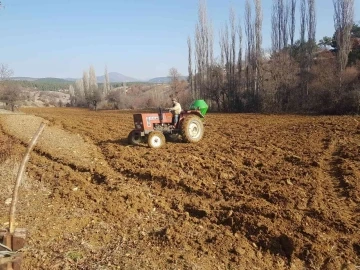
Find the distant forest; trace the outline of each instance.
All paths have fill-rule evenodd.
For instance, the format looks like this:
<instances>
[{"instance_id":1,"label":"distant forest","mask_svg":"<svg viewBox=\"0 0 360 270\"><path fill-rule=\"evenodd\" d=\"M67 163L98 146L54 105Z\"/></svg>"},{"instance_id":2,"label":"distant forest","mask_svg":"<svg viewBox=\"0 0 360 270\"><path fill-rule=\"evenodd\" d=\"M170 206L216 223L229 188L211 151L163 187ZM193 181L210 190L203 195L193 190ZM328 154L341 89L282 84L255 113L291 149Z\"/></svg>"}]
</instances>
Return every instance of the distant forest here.
<instances>
[{"instance_id":1,"label":"distant forest","mask_svg":"<svg viewBox=\"0 0 360 270\"><path fill-rule=\"evenodd\" d=\"M66 89L68 89L72 82L63 80L55 79L39 79L34 81L16 80L8 81L9 84L16 85L20 85L21 87L28 88L36 89L40 91L58 91Z\"/></svg>"},{"instance_id":2,"label":"distant forest","mask_svg":"<svg viewBox=\"0 0 360 270\"><path fill-rule=\"evenodd\" d=\"M28 88L35 89L41 91L67 91L71 85L75 84L73 83L75 82L64 80L65 79L49 78L42 78L33 81L21 80L10 80L6 82L9 83L7 84L20 86L24 88ZM116 88L121 86L124 84L120 82L115 82L117 83L111 83L112 88ZM127 82L126 84L130 86L130 85L139 84L139 82ZM103 83L98 83L98 87L102 87ZM143 83L143 82L140 84L151 84L149 83Z\"/></svg>"}]
</instances>

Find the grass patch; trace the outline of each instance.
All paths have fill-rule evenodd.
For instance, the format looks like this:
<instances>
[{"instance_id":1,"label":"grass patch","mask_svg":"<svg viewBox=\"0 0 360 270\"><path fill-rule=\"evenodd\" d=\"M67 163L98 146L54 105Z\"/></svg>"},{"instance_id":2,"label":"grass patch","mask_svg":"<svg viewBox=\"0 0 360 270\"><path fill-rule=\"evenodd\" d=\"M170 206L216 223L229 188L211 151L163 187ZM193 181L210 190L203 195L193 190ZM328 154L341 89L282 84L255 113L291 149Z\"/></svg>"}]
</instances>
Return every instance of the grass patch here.
<instances>
[{"instance_id":1,"label":"grass patch","mask_svg":"<svg viewBox=\"0 0 360 270\"><path fill-rule=\"evenodd\" d=\"M67 253L67 257L76 262L83 258L83 256L81 252L77 251L70 251Z\"/></svg>"}]
</instances>

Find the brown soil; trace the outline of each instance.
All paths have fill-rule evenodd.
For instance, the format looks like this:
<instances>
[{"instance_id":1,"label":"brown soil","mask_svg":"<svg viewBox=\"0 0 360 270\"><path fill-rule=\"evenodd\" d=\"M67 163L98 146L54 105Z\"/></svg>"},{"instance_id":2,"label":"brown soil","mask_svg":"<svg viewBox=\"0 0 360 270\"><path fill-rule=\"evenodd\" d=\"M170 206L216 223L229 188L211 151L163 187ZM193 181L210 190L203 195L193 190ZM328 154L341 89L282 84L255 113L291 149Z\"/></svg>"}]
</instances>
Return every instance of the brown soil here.
<instances>
[{"instance_id":1,"label":"brown soil","mask_svg":"<svg viewBox=\"0 0 360 270\"><path fill-rule=\"evenodd\" d=\"M3 162L0 170L18 163L28 141L38 126L42 118L47 120L48 124L28 164L26 181L22 188L17 220L19 226L29 230L22 269L330 269L355 269L360 263L360 117L324 117L235 114L207 114L205 122L206 129L204 139L195 145L169 141L162 149L149 149L147 145L129 146L126 138L133 126L131 112L95 111L65 108L29 109L23 114L0 115L1 130L0 137L12 143L12 159ZM11 196L11 178L1 175L6 188L0 195L1 204ZM3 206L0 210L0 225L6 226L8 209Z\"/></svg>"}]
</instances>

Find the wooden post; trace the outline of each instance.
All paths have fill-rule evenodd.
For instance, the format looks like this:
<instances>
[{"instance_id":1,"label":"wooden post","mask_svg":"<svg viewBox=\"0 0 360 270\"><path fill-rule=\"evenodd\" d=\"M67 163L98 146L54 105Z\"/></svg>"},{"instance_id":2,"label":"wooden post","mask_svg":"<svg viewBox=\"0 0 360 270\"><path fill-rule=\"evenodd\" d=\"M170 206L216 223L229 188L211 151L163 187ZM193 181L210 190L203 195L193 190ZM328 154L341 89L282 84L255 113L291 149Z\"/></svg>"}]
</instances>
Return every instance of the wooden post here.
<instances>
[{"instance_id":1,"label":"wooden post","mask_svg":"<svg viewBox=\"0 0 360 270\"><path fill-rule=\"evenodd\" d=\"M13 193L12 201L11 204L10 213L9 230L10 234L13 234L15 230L15 219L16 205L18 198L18 193L19 189L25 169L30 156L30 154L36 143L40 135L45 127L45 123L41 123L41 124L28 146L27 149L26 153L19 168Z\"/></svg>"}]
</instances>

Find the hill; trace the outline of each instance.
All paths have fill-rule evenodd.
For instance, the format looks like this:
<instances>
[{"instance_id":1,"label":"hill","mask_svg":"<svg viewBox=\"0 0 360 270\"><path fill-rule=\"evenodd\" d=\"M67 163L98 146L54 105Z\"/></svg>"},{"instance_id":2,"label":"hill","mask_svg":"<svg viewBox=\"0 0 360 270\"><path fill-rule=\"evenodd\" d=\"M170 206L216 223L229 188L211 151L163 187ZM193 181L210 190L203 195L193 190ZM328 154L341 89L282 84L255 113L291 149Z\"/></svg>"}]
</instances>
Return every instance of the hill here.
<instances>
[{"instance_id":1,"label":"hill","mask_svg":"<svg viewBox=\"0 0 360 270\"><path fill-rule=\"evenodd\" d=\"M29 81L33 82L34 81L38 82L57 83L70 83L74 82L80 78L60 78L50 77L42 78L22 77L12 77L11 80L16 81ZM109 75L109 79L111 83L124 82L140 82L141 80L127 76L117 72L110 72ZM105 80L105 76L103 75L101 76L97 76L97 82L102 84Z\"/></svg>"},{"instance_id":2,"label":"hill","mask_svg":"<svg viewBox=\"0 0 360 270\"><path fill-rule=\"evenodd\" d=\"M141 81L141 80L127 76L117 72L110 72L108 73L109 77L109 81L112 83L121 82L137 82ZM105 76L103 75L97 77L97 82L99 83L103 83L105 80Z\"/></svg>"},{"instance_id":3,"label":"hill","mask_svg":"<svg viewBox=\"0 0 360 270\"><path fill-rule=\"evenodd\" d=\"M157 77L150 79L146 81L131 77L122 74L117 72L109 72L109 79L110 83L134 82L161 83L170 83L171 81L171 77ZM11 80L16 81L42 82L47 83L65 83L70 84L81 78L59 78L51 77L43 78L21 77L12 77ZM104 83L105 79L104 75L100 76L97 76L97 82L100 83ZM180 79L185 81L187 80L187 76L181 76Z\"/></svg>"},{"instance_id":4,"label":"hill","mask_svg":"<svg viewBox=\"0 0 360 270\"><path fill-rule=\"evenodd\" d=\"M10 78L11 80L16 81L34 81L38 80L38 78L24 77L14 77Z\"/></svg>"},{"instance_id":5,"label":"hill","mask_svg":"<svg viewBox=\"0 0 360 270\"><path fill-rule=\"evenodd\" d=\"M171 77L156 77L151 79L150 78L149 82L154 83L170 83L171 81ZM181 75L180 80L187 80L187 76L182 76Z\"/></svg>"},{"instance_id":6,"label":"hill","mask_svg":"<svg viewBox=\"0 0 360 270\"><path fill-rule=\"evenodd\" d=\"M50 78L43 78L35 79L34 82L49 83L64 83L68 84L72 83L72 81L64 79L58 78L54 78L48 77Z\"/></svg>"}]
</instances>

